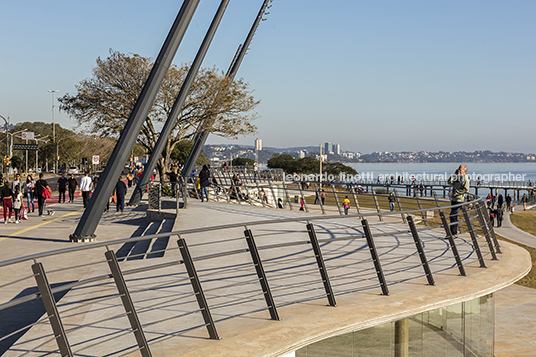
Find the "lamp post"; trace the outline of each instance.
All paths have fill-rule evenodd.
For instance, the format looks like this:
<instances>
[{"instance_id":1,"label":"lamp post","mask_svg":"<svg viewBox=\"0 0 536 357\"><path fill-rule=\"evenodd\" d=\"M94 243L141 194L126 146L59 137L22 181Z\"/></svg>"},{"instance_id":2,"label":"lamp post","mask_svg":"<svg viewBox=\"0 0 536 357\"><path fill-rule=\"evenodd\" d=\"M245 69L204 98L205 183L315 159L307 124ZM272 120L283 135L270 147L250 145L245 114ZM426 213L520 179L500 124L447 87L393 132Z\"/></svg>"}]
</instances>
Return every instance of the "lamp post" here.
<instances>
[{"instance_id":1,"label":"lamp post","mask_svg":"<svg viewBox=\"0 0 536 357\"><path fill-rule=\"evenodd\" d=\"M0 119L1 118L5 121L6 125L5 133L6 135L6 156L9 156L9 144L8 140L9 126L9 116L8 119L0 115ZM6 167L5 165L5 171L6 179L8 176L7 165Z\"/></svg>"},{"instance_id":2,"label":"lamp post","mask_svg":"<svg viewBox=\"0 0 536 357\"><path fill-rule=\"evenodd\" d=\"M70 138L78 136L79 135L72 135L64 138L62 138L57 141L56 142L56 160L58 160L59 154L59 145L60 141Z\"/></svg>"},{"instance_id":3,"label":"lamp post","mask_svg":"<svg viewBox=\"0 0 536 357\"><path fill-rule=\"evenodd\" d=\"M55 93L60 91L58 90L49 90L47 91L52 93L52 105L53 123L53 143L55 143L56 142L55 137ZM54 172L57 173L57 155L56 158L54 161L55 165L54 168Z\"/></svg>"}]
</instances>

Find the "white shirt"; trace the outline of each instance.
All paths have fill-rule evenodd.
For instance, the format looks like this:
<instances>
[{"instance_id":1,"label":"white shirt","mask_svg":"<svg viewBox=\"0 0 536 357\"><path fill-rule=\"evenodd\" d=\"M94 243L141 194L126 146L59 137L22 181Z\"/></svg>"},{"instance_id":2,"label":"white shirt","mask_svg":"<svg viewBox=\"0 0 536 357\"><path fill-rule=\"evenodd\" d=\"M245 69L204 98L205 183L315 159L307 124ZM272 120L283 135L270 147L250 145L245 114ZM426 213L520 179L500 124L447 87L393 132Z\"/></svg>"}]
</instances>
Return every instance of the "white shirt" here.
<instances>
[{"instance_id":1,"label":"white shirt","mask_svg":"<svg viewBox=\"0 0 536 357\"><path fill-rule=\"evenodd\" d=\"M79 185L80 190L83 191L91 191L92 187L92 181L90 177L89 176L85 176L81 178Z\"/></svg>"}]
</instances>

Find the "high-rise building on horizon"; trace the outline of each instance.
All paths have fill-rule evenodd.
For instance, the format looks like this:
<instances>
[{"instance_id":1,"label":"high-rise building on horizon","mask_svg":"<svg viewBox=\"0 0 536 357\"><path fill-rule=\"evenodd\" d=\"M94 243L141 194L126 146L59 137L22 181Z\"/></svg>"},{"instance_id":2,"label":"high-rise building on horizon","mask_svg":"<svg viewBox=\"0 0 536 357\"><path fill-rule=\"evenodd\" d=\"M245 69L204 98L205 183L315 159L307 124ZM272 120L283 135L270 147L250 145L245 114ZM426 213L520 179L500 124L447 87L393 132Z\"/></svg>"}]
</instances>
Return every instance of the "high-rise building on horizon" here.
<instances>
[{"instance_id":1,"label":"high-rise building on horizon","mask_svg":"<svg viewBox=\"0 0 536 357\"><path fill-rule=\"evenodd\" d=\"M262 151L262 140L260 138L256 138L255 141L255 151Z\"/></svg>"},{"instance_id":2,"label":"high-rise building on horizon","mask_svg":"<svg viewBox=\"0 0 536 357\"><path fill-rule=\"evenodd\" d=\"M329 142L326 142L324 145L324 154L333 154L333 143Z\"/></svg>"}]
</instances>

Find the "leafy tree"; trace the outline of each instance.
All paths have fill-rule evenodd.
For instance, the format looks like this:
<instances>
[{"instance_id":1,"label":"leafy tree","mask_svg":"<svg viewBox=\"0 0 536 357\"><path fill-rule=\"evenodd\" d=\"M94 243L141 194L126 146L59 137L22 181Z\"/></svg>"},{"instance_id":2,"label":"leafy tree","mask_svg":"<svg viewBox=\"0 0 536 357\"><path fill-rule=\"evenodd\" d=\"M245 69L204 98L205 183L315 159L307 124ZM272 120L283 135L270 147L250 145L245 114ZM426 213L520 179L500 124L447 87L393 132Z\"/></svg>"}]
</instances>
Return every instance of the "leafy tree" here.
<instances>
[{"instance_id":1,"label":"leafy tree","mask_svg":"<svg viewBox=\"0 0 536 357\"><path fill-rule=\"evenodd\" d=\"M171 159L175 161L180 165L184 165L187 160L194 143L193 140L181 140L176 143L174 148L170 156ZM196 165L200 165L209 164L210 162L206 156L202 152L197 159Z\"/></svg>"},{"instance_id":2,"label":"leafy tree","mask_svg":"<svg viewBox=\"0 0 536 357\"><path fill-rule=\"evenodd\" d=\"M319 173L320 166L319 165L319 161L310 156L303 158L295 158L287 154L275 154L268 161L268 168L280 168L288 173L309 174L314 174ZM348 175L355 175L358 173L353 168L338 162L332 163L323 163L323 172L329 175L331 174L337 177L342 171Z\"/></svg>"},{"instance_id":3,"label":"leafy tree","mask_svg":"<svg viewBox=\"0 0 536 357\"><path fill-rule=\"evenodd\" d=\"M255 161L253 159L249 158L234 158L232 161L232 165L235 166L244 166L248 165L249 166L253 166L255 165Z\"/></svg>"},{"instance_id":4,"label":"leafy tree","mask_svg":"<svg viewBox=\"0 0 536 357\"><path fill-rule=\"evenodd\" d=\"M72 116L79 126L83 126L89 131L103 137L118 138L135 104L153 65L152 60L135 54L125 54L110 50L109 56L105 59L98 58L91 78L83 80L77 85L75 94L67 94L58 99L61 103L60 109ZM258 115L253 111L258 103L253 97L247 83L242 80L231 81L215 68L205 68L200 70L193 84L184 106L181 111L158 164L161 174L176 145L182 140L192 138L200 128L200 123L207 119L213 123L206 129L216 135L231 138L256 132L256 127L251 123ZM159 130L167 119L189 69L189 65L176 66L172 65L167 73L156 99L136 141L150 153L153 150L159 135Z\"/></svg>"}]
</instances>

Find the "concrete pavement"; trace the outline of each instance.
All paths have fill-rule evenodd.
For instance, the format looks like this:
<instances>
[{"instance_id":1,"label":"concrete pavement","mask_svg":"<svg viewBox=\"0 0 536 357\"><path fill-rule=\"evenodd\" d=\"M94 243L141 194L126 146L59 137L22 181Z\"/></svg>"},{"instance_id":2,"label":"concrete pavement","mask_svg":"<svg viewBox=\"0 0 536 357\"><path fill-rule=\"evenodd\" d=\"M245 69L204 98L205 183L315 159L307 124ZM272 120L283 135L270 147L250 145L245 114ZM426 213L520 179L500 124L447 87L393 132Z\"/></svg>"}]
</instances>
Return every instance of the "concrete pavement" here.
<instances>
[{"instance_id":1,"label":"concrete pavement","mask_svg":"<svg viewBox=\"0 0 536 357\"><path fill-rule=\"evenodd\" d=\"M529 357L536 356L536 290L522 286L516 285L512 285L495 293L496 320L495 321L495 356L500 357ZM505 214L502 227L495 228L495 232L500 235L513 241L532 247L536 247L536 237L515 227L510 220L509 214Z\"/></svg>"}]
</instances>

